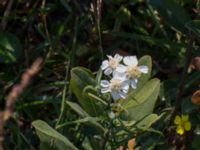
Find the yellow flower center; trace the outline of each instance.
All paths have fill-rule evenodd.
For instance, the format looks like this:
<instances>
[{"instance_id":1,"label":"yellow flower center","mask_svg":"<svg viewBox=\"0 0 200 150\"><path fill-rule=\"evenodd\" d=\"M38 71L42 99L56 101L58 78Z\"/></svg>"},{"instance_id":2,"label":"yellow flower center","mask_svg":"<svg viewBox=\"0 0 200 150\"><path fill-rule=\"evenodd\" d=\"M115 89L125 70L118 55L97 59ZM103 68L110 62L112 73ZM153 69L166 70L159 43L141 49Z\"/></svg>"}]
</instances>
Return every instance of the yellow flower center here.
<instances>
[{"instance_id":1,"label":"yellow flower center","mask_svg":"<svg viewBox=\"0 0 200 150\"><path fill-rule=\"evenodd\" d=\"M112 69L116 69L116 68L119 64L119 62L113 59L110 59L108 63L109 65Z\"/></svg>"},{"instance_id":2,"label":"yellow flower center","mask_svg":"<svg viewBox=\"0 0 200 150\"><path fill-rule=\"evenodd\" d=\"M119 90L120 89L120 85L121 81L118 79L112 79L110 83L110 87L111 91L114 90Z\"/></svg>"},{"instance_id":3,"label":"yellow flower center","mask_svg":"<svg viewBox=\"0 0 200 150\"><path fill-rule=\"evenodd\" d=\"M127 73L128 78L139 78L141 75L141 73L138 67L136 66L128 66L127 69L126 73Z\"/></svg>"},{"instance_id":4,"label":"yellow flower center","mask_svg":"<svg viewBox=\"0 0 200 150\"><path fill-rule=\"evenodd\" d=\"M177 125L184 129L185 127L185 122L181 121L179 125Z\"/></svg>"}]
</instances>

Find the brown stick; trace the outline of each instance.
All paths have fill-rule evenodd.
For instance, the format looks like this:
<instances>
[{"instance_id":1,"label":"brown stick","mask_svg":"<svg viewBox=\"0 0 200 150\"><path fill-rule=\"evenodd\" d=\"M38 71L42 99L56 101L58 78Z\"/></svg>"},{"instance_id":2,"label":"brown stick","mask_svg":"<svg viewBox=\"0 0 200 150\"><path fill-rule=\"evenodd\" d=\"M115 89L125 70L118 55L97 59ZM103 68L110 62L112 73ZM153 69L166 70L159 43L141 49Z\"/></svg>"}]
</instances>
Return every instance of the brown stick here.
<instances>
[{"instance_id":1,"label":"brown stick","mask_svg":"<svg viewBox=\"0 0 200 150\"><path fill-rule=\"evenodd\" d=\"M1 26L2 30L6 30L5 29L7 25L8 19L10 12L13 2L13 0L10 0L8 3L8 4L4 13L3 20L2 18Z\"/></svg>"},{"instance_id":2,"label":"brown stick","mask_svg":"<svg viewBox=\"0 0 200 150\"><path fill-rule=\"evenodd\" d=\"M7 120L11 117L13 112L13 108L14 104L19 96L28 85L30 83L30 79L39 72L43 63L43 59L41 58L37 58L39 59L36 59L30 68L25 71L22 75L22 78L19 84L14 85L11 91L6 98L6 102L4 110L0 112L0 150L3 150L3 146L4 132L4 126Z\"/></svg>"},{"instance_id":3,"label":"brown stick","mask_svg":"<svg viewBox=\"0 0 200 150\"><path fill-rule=\"evenodd\" d=\"M181 97L183 93L184 89L185 82L187 75L188 68L192 59L192 54L193 44L195 40L195 35L192 33L190 33L190 38L186 51L186 58L184 67L181 78L177 93L175 101L175 107L172 113L169 124L171 124L172 123L180 108L181 102L182 101Z\"/></svg>"},{"instance_id":4,"label":"brown stick","mask_svg":"<svg viewBox=\"0 0 200 150\"><path fill-rule=\"evenodd\" d=\"M3 112L0 112L0 150L3 150L3 142L4 138L3 133L3 127L4 123L3 118Z\"/></svg>"}]
</instances>

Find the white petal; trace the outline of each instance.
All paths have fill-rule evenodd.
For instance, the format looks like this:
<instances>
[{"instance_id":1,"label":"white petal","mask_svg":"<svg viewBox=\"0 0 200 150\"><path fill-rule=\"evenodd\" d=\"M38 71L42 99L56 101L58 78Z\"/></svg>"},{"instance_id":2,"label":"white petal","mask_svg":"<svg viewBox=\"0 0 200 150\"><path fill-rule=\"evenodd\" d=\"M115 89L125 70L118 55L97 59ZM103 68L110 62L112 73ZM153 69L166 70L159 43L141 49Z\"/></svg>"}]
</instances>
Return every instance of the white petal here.
<instances>
[{"instance_id":1,"label":"white petal","mask_svg":"<svg viewBox=\"0 0 200 150\"><path fill-rule=\"evenodd\" d=\"M119 72L118 73L115 69L112 74L113 78L116 76L118 76Z\"/></svg>"},{"instance_id":2,"label":"white petal","mask_svg":"<svg viewBox=\"0 0 200 150\"><path fill-rule=\"evenodd\" d=\"M137 85L138 82L138 79L137 78L134 79Z\"/></svg>"},{"instance_id":3,"label":"white petal","mask_svg":"<svg viewBox=\"0 0 200 150\"><path fill-rule=\"evenodd\" d=\"M112 70L109 66L106 70L105 68L104 74L106 75L110 75L112 72Z\"/></svg>"},{"instance_id":4,"label":"white petal","mask_svg":"<svg viewBox=\"0 0 200 150\"><path fill-rule=\"evenodd\" d=\"M125 99L127 97L126 93L125 93L121 91L120 90L119 94L121 98Z\"/></svg>"},{"instance_id":5,"label":"white petal","mask_svg":"<svg viewBox=\"0 0 200 150\"><path fill-rule=\"evenodd\" d=\"M123 89L122 90L124 93L128 93L128 90L127 89Z\"/></svg>"},{"instance_id":6,"label":"white petal","mask_svg":"<svg viewBox=\"0 0 200 150\"><path fill-rule=\"evenodd\" d=\"M144 73L148 73L148 67L143 65L142 65L138 67L140 71L140 72Z\"/></svg>"},{"instance_id":7,"label":"white petal","mask_svg":"<svg viewBox=\"0 0 200 150\"><path fill-rule=\"evenodd\" d=\"M105 93L110 92L109 88L101 88L101 93Z\"/></svg>"},{"instance_id":8,"label":"white petal","mask_svg":"<svg viewBox=\"0 0 200 150\"><path fill-rule=\"evenodd\" d=\"M112 59L114 58L110 55L108 55L106 56L110 59Z\"/></svg>"},{"instance_id":9,"label":"white petal","mask_svg":"<svg viewBox=\"0 0 200 150\"><path fill-rule=\"evenodd\" d=\"M105 80L101 80L101 84L100 82L101 87L109 87L109 83L110 85L109 81Z\"/></svg>"},{"instance_id":10,"label":"white petal","mask_svg":"<svg viewBox=\"0 0 200 150\"><path fill-rule=\"evenodd\" d=\"M128 91L129 87L129 85L127 81L123 81L125 82L122 82L121 87L122 90L124 90Z\"/></svg>"},{"instance_id":11,"label":"white petal","mask_svg":"<svg viewBox=\"0 0 200 150\"><path fill-rule=\"evenodd\" d=\"M101 69L104 70L109 66L108 61L109 60L105 60L102 62Z\"/></svg>"},{"instance_id":12,"label":"white petal","mask_svg":"<svg viewBox=\"0 0 200 150\"><path fill-rule=\"evenodd\" d=\"M119 93L116 92L116 91L112 91L114 92L111 92L112 97L115 101L116 100L121 98L119 94Z\"/></svg>"},{"instance_id":13,"label":"white petal","mask_svg":"<svg viewBox=\"0 0 200 150\"><path fill-rule=\"evenodd\" d=\"M115 71L113 73L113 79L118 79L122 81L125 81L126 79L126 74L124 73L122 73Z\"/></svg>"},{"instance_id":14,"label":"white petal","mask_svg":"<svg viewBox=\"0 0 200 150\"><path fill-rule=\"evenodd\" d=\"M123 60L124 64L125 64L129 66L133 66L131 65L136 66L137 66L138 62L137 57L135 56L126 56L126 58L125 56Z\"/></svg>"},{"instance_id":15,"label":"white petal","mask_svg":"<svg viewBox=\"0 0 200 150\"><path fill-rule=\"evenodd\" d=\"M119 63L121 61L123 57L118 54L115 54L114 59L118 61Z\"/></svg>"},{"instance_id":16,"label":"white petal","mask_svg":"<svg viewBox=\"0 0 200 150\"><path fill-rule=\"evenodd\" d=\"M122 73L126 72L127 68L126 66L119 64L117 68L116 69L117 72L122 72Z\"/></svg>"},{"instance_id":17,"label":"white petal","mask_svg":"<svg viewBox=\"0 0 200 150\"><path fill-rule=\"evenodd\" d=\"M131 87L134 89L136 89L137 85L136 87L137 83L137 80L133 79L129 82L131 82Z\"/></svg>"}]
</instances>

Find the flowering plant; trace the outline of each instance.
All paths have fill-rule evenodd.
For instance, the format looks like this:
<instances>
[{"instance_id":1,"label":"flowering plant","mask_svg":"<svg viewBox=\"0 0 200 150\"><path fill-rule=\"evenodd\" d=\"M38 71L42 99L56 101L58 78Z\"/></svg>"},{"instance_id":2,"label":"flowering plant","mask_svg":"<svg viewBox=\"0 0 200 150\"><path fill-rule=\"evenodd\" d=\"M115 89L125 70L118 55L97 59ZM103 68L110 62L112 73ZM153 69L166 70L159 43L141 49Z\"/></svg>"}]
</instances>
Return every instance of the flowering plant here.
<instances>
[{"instance_id":1,"label":"flowering plant","mask_svg":"<svg viewBox=\"0 0 200 150\"><path fill-rule=\"evenodd\" d=\"M101 139L108 138L109 143L108 147L112 145L112 143L119 143L119 145L115 145L115 149L120 145L122 141L127 141L128 139L136 137L138 133L146 131L154 122L160 118L158 115L153 113L154 106L158 96L160 87L160 82L158 78L150 79L152 66L152 61L150 56L144 56L138 60L136 56L127 56L123 57L116 53L113 57L109 55L107 57L108 59L103 61L99 70L96 74L96 79L93 73L89 70L85 68L79 67L73 68L71 71L71 77L70 86L72 91L77 98L78 103L67 101L68 106L72 108L81 118L85 120L85 125L88 125L95 130L97 131L93 133L93 136ZM118 128L122 128L122 130L118 130Z\"/></svg>"},{"instance_id":2,"label":"flowering plant","mask_svg":"<svg viewBox=\"0 0 200 150\"><path fill-rule=\"evenodd\" d=\"M67 125L74 124L84 129L79 133L86 136L84 139L94 142L96 149L121 149L127 145L128 149L133 149L133 147L140 148L137 144L139 138L145 137L146 133L153 135L154 134L159 135L159 138L165 136L159 130L152 128L152 124L159 120L162 122L163 117L166 113L162 113L158 114L154 113L154 107L159 94L161 94L160 89L160 80L156 78L151 79L152 61L150 56L144 56L138 60L136 56L121 56L115 53L114 57L108 55L106 60L103 61L98 72L94 73L87 69L82 67L76 67L71 70L70 89L74 97L74 101L65 101L67 108L70 108L77 113L79 119L56 125L57 130ZM53 129L47 124L39 120L32 123L34 127L35 127L40 138L45 143L52 138L49 133L53 136L54 140L58 140L58 147L64 143L66 144L67 139L63 139L63 136ZM176 131L172 126L172 130L181 136L185 136L184 132L191 130L191 123L187 115L176 116L174 122L176 126ZM68 142L67 146L71 149L77 149L73 144ZM92 149L87 145L82 145L87 149ZM43 138L43 133L46 133L47 138ZM106 144L102 144L106 140Z\"/></svg>"}]
</instances>

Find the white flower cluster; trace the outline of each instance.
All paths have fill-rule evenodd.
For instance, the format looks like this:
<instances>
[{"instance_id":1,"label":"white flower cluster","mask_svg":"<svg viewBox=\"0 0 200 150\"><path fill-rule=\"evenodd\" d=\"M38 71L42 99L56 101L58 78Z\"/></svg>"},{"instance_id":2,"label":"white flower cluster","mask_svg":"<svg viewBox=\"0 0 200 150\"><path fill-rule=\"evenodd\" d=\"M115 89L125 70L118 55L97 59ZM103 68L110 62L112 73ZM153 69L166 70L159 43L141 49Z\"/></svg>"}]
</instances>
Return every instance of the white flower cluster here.
<instances>
[{"instance_id":1,"label":"white flower cluster","mask_svg":"<svg viewBox=\"0 0 200 150\"><path fill-rule=\"evenodd\" d=\"M106 93L110 92L112 97L114 100L121 99L125 99L129 90L130 85L132 87L130 88L136 89L136 87L138 80L142 73L145 73L145 75L148 71L148 67L143 65L139 66L138 65L138 60L136 56L125 56L124 58L118 54L114 54L116 55L113 57L108 55L108 60L104 60L102 63L101 68L104 72L104 74L108 76L111 75L112 77L112 79L110 81L106 80L101 80L100 87L101 85L101 93ZM122 60L123 62L123 64L119 64L121 63Z\"/></svg>"}]
</instances>

